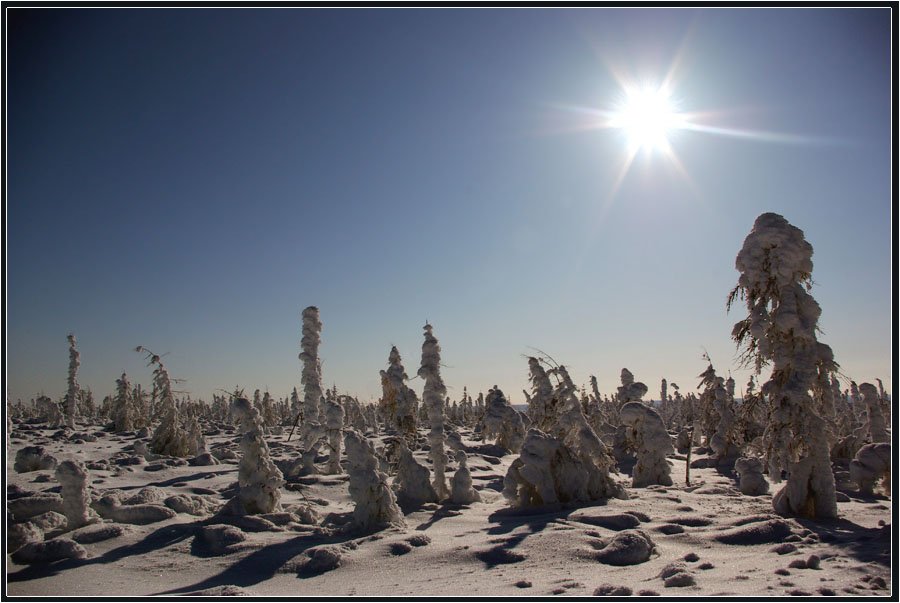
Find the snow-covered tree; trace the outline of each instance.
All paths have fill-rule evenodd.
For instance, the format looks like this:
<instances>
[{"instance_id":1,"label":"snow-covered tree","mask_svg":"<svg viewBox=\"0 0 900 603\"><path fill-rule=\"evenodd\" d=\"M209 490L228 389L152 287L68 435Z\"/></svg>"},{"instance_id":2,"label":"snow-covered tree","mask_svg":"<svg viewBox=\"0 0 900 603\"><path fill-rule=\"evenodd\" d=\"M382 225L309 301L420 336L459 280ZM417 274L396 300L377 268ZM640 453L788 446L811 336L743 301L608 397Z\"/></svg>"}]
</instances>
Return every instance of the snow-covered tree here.
<instances>
[{"instance_id":1,"label":"snow-covered tree","mask_svg":"<svg viewBox=\"0 0 900 603\"><path fill-rule=\"evenodd\" d=\"M449 494L445 476L445 470L448 459L444 446L444 428L443 407L446 389L440 374L440 355L441 349L437 339L433 336L433 327L428 323L424 327L425 340L423 343L421 365L417 374L424 380L423 405L426 411L431 428L427 436L430 448L429 453L434 473L433 484L440 500L446 498Z\"/></svg>"},{"instance_id":2,"label":"snow-covered tree","mask_svg":"<svg viewBox=\"0 0 900 603\"><path fill-rule=\"evenodd\" d=\"M340 463L341 457L342 432L344 420L344 410L338 400L329 398L324 401L325 413L325 421L326 435L328 440L329 454L329 459L326 468L326 474L337 474L341 473L341 467Z\"/></svg>"},{"instance_id":3,"label":"snow-covered tree","mask_svg":"<svg viewBox=\"0 0 900 603\"><path fill-rule=\"evenodd\" d=\"M416 432L418 408L418 400L414 391L407 386L406 382L409 378L404 369L401 357L396 346L392 346L389 355L389 365L387 369L380 372L382 383L383 394L380 403L381 412L387 427L391 428L406 439L407 445L414 449L416 445Z\"/></svg>"},{"instance_id":4,"label":"snow-covered tree","mask_svg":"<svg viewBox=\"0 0 900 603\"><path fill-rule=\"evenodd\" d=\"M482 435L487 440L496 437L496 445L512 453L517 453L521 447L525 436L525 429L520 415L510 404L501 390L495 385L487 394L485 411L482 420L483 424Z\"/></svg>"},{"instance_id":5,"label":"snow-covered tree","mask_svg":"<svg viewBox=\"0 0 900 603\"><path fill-rule=\"evenodd\" d=\"M397 471L391 487L396 494L396 501L405 508L416 508L426 503L438 502L438 495L430 481L430 473L427 467L416 461L404 438L398 437L392 443L391 455L397 458Z\"/></svg>"},{"instance_id":6,"label":"snow-covered tree","mask_svg":"<svg viewBox=\"0 0 900 603\"><path fill-rule=\"evenodd\" d=\"M660 416L655 410L639 402L628 402L620 410L621 421L631 429L630 438L634 443L637 459L633 472L633 487L643 487L656 484L672 486L671 469L665 456L674 452L671 438L667 432Z\"/></svg>"},{"instance_id":7,"label":"snow-covered tree","mask_svg":"<svg viewBox=\"0 0 900 603\"><path fill-rule=\"evenodd\" d=\"M283 475L271 459L268 446L263 436L262 420L258 411L247 398L239 397L230 402L232 415L239 423L242 434L240 446L242 454L238 469L238 477L239 493L236 500L240 504L234 510L241 514L259 514L280 511L281 488L284 484Z\"/></svg>"},{"instance_id":8,"label":"snow-covered tree","mask_svg":"<svg viewBox=\"0 0 900 603\"><path fill-rule=\"evenodd\" d=\"M766 213L759 216L736 258L736 267L740 274L738 284L729 296L727 308L739 299L746 302L749 315L734 326L732 337L743 350L745 361L752 363L758 375L766 363L773 363L772 374L761 390L770 403L769 419L764 438L770 478L777 481L785 469L788 474L787 484L774 496L773 505L777 512L825 519L837 517L835 486L830 461L826 422L818 413L809 391L815 386L819 370L836 371L830 347L817 341L816 330L821 308L807 291L811 286L813 248L805 239L802 231L777 214Z\"/></svg>"},{"instance_id":9,"label":"snow-covered tree","mask_svg":"<svg viewBox=\"0 0 900 603\"><path fill-rule=\"evenodd\" d=\"M481 501L478 491L474 489L470 472L467 466L467 456L464 450L456 450L455 457L459 467L451 479L451 490L450 501L454 504L463 505Z\"/></svg>"},{"instance_id":10,"label":"snow-covered tree","mask_svg":"<svg viewBox=\"0 0 900 603\"><path fill-rule=\"evenodd\" d=\"M344 436L349 477L349 494L355 505L353 513L353 527L365 531L382 528L389 525L404 526L405 522L401 511L398 506L393 492L387 483L387 476L378 469L378 461L372 444L361 435L352 430L347 430Z\"/></svg>"},{"instance_id":11,"label":"snow-covered tree","mask_svg":"<svg viewBox=\"0 0 900 603\"><path fill-rule=\"evenodd\" d=\"M67 521L67 529L73 530L88 524L99 521L99 517L90 507L91 499L87 468L79 461L65 460L56 467L55 476L60 485L60 490L63 501L63 511Z\"/></svg>"},{"instance_id":12,"label":"snow-covered tree","mask_svg":"<svg viewBox=\"0 0 900 603\"><path fill-rule=\"evenodd\" d=\"M150 446L151 453L182 457L191 456L191 446L187 434L183 428L172 390L170 376L160 357L143 346L137 346L136 351L146 353L149 366L155 366L153 373L154 390L158 392L161 417L160 423L153 434Z\"/></svg>"},{"instance_id":13,"label":"snow-covered tree","mask_svg":"<svg viewBox=\"0 0 900 603\"><path fill-rule=\"evenodd\" d=\"M883 442L888 442L889 438L886 430L884 417L882 413L878 391L874 385L870 383L863 383L859 385L859 391L862 396L862 400L866 408L868 423L868 429L870 438L872 443Z\"/></svg>"},{"instance_id":14,"label":"snow-covered tree","mask_svg":"<svg viewBox=\"0 0 900 603\"><path fill-rule=\"evenodd\" d=\"M121 378L116 380L117 388L117 392L113 402L113 418L115 426L115 431L119 432L128 431L132 431L135 427L135 410L131 398L132 389L126 374L123 372Z\"/></svg>"},{"instance_id":15,"label":"snow-covered tree","mask_svg":"<svg viewBox=\"0 0 900 603\"><path fill-rule=\"evenodd\" d=\"M76 339L73 333L66 336L69 343L69 362L67 382L68 386L65 401L65 422L67 427L75 430L75 423L79 394L81 390L77 381L77 373L80 362L80 354L76 347Z\"/></svg>"},{"instance_id":16,"label":"snow-covered tree","mask_svg":"<svg viewBox=\"0 0 900 603\"><path fill-rule=\"evenodd\" d=\"M302 311L302 331L300 360L303 364L301 382L304 391L303 404L303 421L300 432L300 439L303 450L299 472L305 474L318 474L314 461L321 445L321 441L327 429L319 422L320 408L323 398L321 365L317 351L321 341L322 325L317 307L309 306Z\"/></svg>"}]
</instances>

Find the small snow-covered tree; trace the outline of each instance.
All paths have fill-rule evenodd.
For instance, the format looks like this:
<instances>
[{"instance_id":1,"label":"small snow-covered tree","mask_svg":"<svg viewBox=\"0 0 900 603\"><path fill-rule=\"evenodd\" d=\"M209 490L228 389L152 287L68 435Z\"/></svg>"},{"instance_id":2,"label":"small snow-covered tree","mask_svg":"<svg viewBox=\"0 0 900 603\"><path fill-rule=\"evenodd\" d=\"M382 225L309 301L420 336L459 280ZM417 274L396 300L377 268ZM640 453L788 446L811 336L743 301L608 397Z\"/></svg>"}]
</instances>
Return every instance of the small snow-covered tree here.
<instances>
[{"instance_id":1,"label":"small snow-covered tree","mask_svg":"<svg viewBox=\"0 0 900 603\"><path fill-rule=\"evenodd\" d=\"M884 417L882 413L878 391L874 385L870 383L863 383L859 385L859 391L862 396L866 409L868 424L868 429L870 438L872 443L883 442L888 442L889 438L886 430Z\"/></svg>"},{"instance_id":2,"label":"small snow-covered tree","mask_svg":"<svg viewBox=\"0 0 900 603\"><path fill-rule=\"evenodd\" d=\"M631 429L631 439L634 443L637 459L633 473L632 487L643 487L656 484L671 486L673 482L670 475L671 469L665 456L674 452L671 439L659 414L653 409L639 402L628 402L620 410L621 421Z\"/></svg>"},{"instance_id":3,"label":"small snow-covered tree","mask_svg":"<svg viewBox=\"0 0 900 603\"><path fill-rule=\"evenodd\" d=\"M56 467L55 476L60 485L63 502L63 512L66 517L68 530L73 530L88 524L99 521L99 516L90 508L91 500L87 469L80 461L65 460Z\"/></svg>"},{"instance_id":4,"label":"small snow-covered tree","mask_svg":"<svg viewBox=\"0 0 900 603\"><path fill-rule=\"evenodd\" d=\"M406 439L407 445L411 448L416 448L416 434L418 407L418 400L414 391L407 386L406 382L409 378L404 369L401 357L396 346L392 346L389 355L389 365L387 369L380 372L382 383L383 394L379 404L387 427L391 428Z\"/></svg>"},{"instance_id":5,"label":"small snow-covered tree","mask_svg":"<svg viewBox=\"0 0 900 603\"><path fill-rule=\"evenodd\" d=\"M258 411L248 399L240 397L231 401L231 414L239 423L242 434L240 445L242 454L238 469L238 477L239 493L236 499L239 505L232 509L240 514L252 514L269 513L281 510L281 488L284 484L283 475L271 459L268 446L263 436L262 420Z\"/></svg>"},{"instance_id":6,"label":"small snow-covered tree","mask_svg":"<svg viewBox=\"0 0 900 603\"><path fill-rule=\"evenodd\" d=\"M467 466L467 456L464 450L456 450L455 457L459 467L451 479L451 490L450 501L454 504L463 505L481 501L478 491L474 489L470 472Z\"/></svg>"},{"instance_id":7,"label":"small snow-covered tree","mask_svg":"<svg viewBox=\"0 0 900 603\"><path fill-rule=\"evenodd\" d=\"M524 440L525 434L525 429L520 415L510 404L501 390L496 385L487 393L485 412L482 420L483 424L482 434L485 440L496 437L496 444L507 451L514 453L518 452Z\"/></svg>"},{"instance_id":8,"label":"small snow-covered tree","mask_svg":"<svg viewBox=\"0 0 900 603\"><path fill-rule=\"evenodd\" d=\"M404 526L405 522L401 511L396 502L394 494L387 482L387 476L378 469L378 461L372 444L361 435L352 430L347 430L344 436L349 477L349 494L355 505L353 513L353 527L365 531L383 528L389 525Z\"/></svg>"},{"instance_id":9,"label":"small snow-covered tree","mask_svg":"<svg viewBox=\"0 0 900 603\"><path fill-rule=\"evenodd\" d=\"M342 406L337 399L328 398L324 401L325 413L325 425L328 442L329 452L329 459L326 468L326 474L337 474L341 473L341 467L340 463L341 457L342 432L345 414Z\"/></svg>"},{"instance_id":10,"label":"small snow-covered tree","mask_svg":"<svg viewBox=\"0 0 900 603\"><path fill-rule=\"evenodd\" d=\"M537 357L528 357L529 372L532 390L528 403L528 415L531 420L531 426L546 432L555 424L557 417L557 411L556 407L558 402L554 396L554 387L546 371Z\"/></svg>"},{"instance_id":11,"label":"small snow-covered tree","mask_svg":"<svg viewBox=\"0 0 900 603\"><path fill-rule=\"evenodd\" d=\"M77 381L77 372L80 365L80 354L76 347L76 339L73 333L66 336L69 343L69 363L67 380L68 386L65 401L65 422L67 427L75 430L75 423L79 394L81 390Z\"/></svg>"},{"instance_id":12,"label":"small snow-covered tree","mask_svg":"<svg viewBox=\"0 0 900 603\"><path fill-rule=\"evenodd\" d=\"M135 427L135 410L132 403L131 396L131 386L128 380L126 373L123 372L121 378L116 380L117 388L117 392L113 402L113 418L115 425L115 431L119 432L128 431L132 431Z\"/></svg>"},{"instance_id":13,"label":"small snow-covered tree","mask_svg":"<svg viewBox=\"0 0 900 603\"><path fill-rule=\"evenodd\" d=\"M158 391L161 420L152 437L150 448L152 453L180 457L188 457L191 453L191 448L187 434L182 426L178 410L171 387L171 380L167 370L159 356L142 346L138 346L135 351L146 353L149 366L155 366L153 373L154 390Z\"/></svg>"},{"instance_id":14,"label":"small snow-covered tree","mask_svg":"<svg viewBox=\"0 0 900 603\"><path fill-rule=\"evenodd\" d=\"M424 334L425 340L422 347L422 359L418 374L425 381L423 393L423 405L426 410L431 429L428 434L429 450L434 476L433 484L440 500L448 496L449 492L445 476L445 470L448 459L444 445L444 428L443 407L446 389L440 374L440 355L441 349L437 339L433 334L433 327L427 323L424 327Z\"/></svg>"},{"instance_id":15,"label":"small snow-covered tree","mask_svg":"<svg viewBox=\"0 0 900 603\"><path fill-rule=\"evenodd\" d=\"M430 481L430 473L427 467L416 461L404 438L398 437L392 442L393 448L390 453L397 458L397 472L391 487L396 494L396 501L405 508L416 508L426 503L438 502L438 495Z\"/></svg>"},{"instance_id":16,"label":"small snow-covered tree","mask_svg":"<svg viewBox=\"0 0 900 603\"><path fill-rule=\"evenodd\" d=\"M777 214L766 213L759 216L736 258L736 267L740 274L738 284L729 296L727 305L729 309L738 298L746 302L749 315L734 326L732 337L743 348L744 360L754 365L757 375L769 361L773 364L772 374L761 390L770 403L769 420L764 438L770 478L777 481L783 469L788 472L788 483L774 496L773 505L777 512L824 519L837 517L835 486L830 462L826 423L818 413L810 393L821 369L836 371L829 346L817 342L816 327L822 310L807 291L811 286L813 248L805 239L802 231Z\"/></svg>"}]
</instances>

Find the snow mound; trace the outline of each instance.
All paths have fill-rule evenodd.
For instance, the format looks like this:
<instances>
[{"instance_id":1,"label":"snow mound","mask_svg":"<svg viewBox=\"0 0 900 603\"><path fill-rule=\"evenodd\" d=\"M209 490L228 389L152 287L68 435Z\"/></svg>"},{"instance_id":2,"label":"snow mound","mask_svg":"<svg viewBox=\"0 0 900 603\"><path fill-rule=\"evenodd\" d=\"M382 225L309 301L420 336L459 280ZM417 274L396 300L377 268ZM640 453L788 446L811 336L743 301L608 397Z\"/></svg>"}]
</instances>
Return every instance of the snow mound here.
<instances>
[{"instance_id":1,"label":"snow mound","mask_svg":"<svg viewBox=\"0 0 900 603\"><path fill-rule=\"evenodd\" d=\"M607 583L604 583L596 588L593 593L594 596L612 596L616 597L625 596L630 596L634 593L631 588L626 586L618 586Z\"/></svg>"},{"instance_id":2,"label":"snow mound","mask_svg":"<svg viewBox=\"0 0 900 603\"><path fill-rule=\"evenodd\" d=\"M303 554L306 558L298 568L298 575L302 577L310 577L334 570L341 566L342 562L342 556L340 551L337 547L329 546L322 546L309 549Z\"/></svg>"},{"instance_id":3,"label":"snow mound","mask_svg":"<svg viewBox=\"0 0 900 603\"><path fill-rule=\"evenodd\" d=\"M245 533L236 527L229 525L212 525L203 527L196 533L194 541L196 546L204 552L214 555L224 555L231 551L230 546L242 542L246 539Z\"/></svg>"},{"instance_id":4,"label":"snow mound","mask_svg":"<svg viewBox=\"0 0 900 603\"><path fill-rule=\"evenodd\" d=\"M14 469L17 473L23 473L44 470L54 470L58 463L56 458L51 455L47 454L43 446L28 446L19 450L16 454Z\"/></svg>"},{"instance_id":5,"label":"snow mound","mask_svg":"<svg viewBox=\"0 0 900 603\"><path fill-rule=\"evenodd\" d=\"M24 565L50 563L56 561L66 559L81 559L87 556L86 550L79 544L69 538L58 538L48 541L28 543L12 554L12 559L15 563Z\"/></svg>"},{"instance_id":6,"label":"snow mound","mask_svg":"<svg viewBox=\"0 0 900 603\"><path fill-rule=\"evenodd\" d=\"M782 519L772 519L761 522L755 522L715 535L715 540L724 544L743 545L752 545L772 543L779 543L792 533L791 524Z\"/></svg>"},{"instance_id":7,"label":"snow mound","mask_svg":"<svg viewBox=\"0 0 900 603\"><path fill-rule=\"evenodd\" d=\"M76 542L80 544L90 544L114 538L122 535L126 531L124 527L116 524L103 524L83 527L70 533L69 537Z\"/></svg>"},{"instance_id":8,"label":"snow mound","mask_svg":"<svg viewBox=\"0 0 900 603\"><path fill-rule=\"evenodd\" d=\"M571 520L601 527L614 531L618 531L635 528L639 526L640 522L639 518L631 514L625 513L610 515L595 516L579 513L568 516Z\"/></svg>"},{"instance_id":9,"label":"snow mound","mask_svg":"<svg viewBox=\"0 0 900 603\"><path fill-rule=\"evenodd\" d=\"M596 553L595 558L602 563L616 566L635 565L648 561L655 549L655 544L645 532L636 529L623 531L618 534L602 549Z\"/></svg>"}]
</instances>

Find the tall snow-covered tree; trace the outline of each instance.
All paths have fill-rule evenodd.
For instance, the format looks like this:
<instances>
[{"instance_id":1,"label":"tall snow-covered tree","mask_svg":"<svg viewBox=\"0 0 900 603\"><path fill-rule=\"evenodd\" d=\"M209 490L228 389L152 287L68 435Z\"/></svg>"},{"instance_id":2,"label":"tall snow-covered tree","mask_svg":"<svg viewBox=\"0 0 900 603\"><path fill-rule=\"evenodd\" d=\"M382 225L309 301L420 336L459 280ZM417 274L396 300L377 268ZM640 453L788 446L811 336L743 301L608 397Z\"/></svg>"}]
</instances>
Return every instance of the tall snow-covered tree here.
<instances>
[{"instance_id":1,"label":"tall snow-covered tree","mask_svg":"<svg viewBox=\"0 0 900 603\"><path fill-rule=\"evenodd\" d=\"M434 473L433 485L438 496L442 500L449 496L449 490L445 476L445 470L448 459L444 446L444 425L443 408L446 389L440 374L440 355L441 349L437 339L433 334L433 328L429 323L424 326L425 341L423 343L421 365L417 373L425 382L423 393L423 402L431 428L427 436L430 448L429 455L431 459Z\"/></svg>"},{"instance_id":2,"label":"tall snow-covered tree","mask_svg":"<svg viewBox=\"0 0 900 603\"><path fill-rule=\"evenodd\" d=\"M65 422L67 427L74 429L79 395L81 390L77 381L77 372L80 365L80 354L76 347L76 339L73 333L66 336L69 343L69 359L68 376L67 380L68 386L64 404Z\"/></svg>"},{"instance_id":3,"label":"tall snow-covered tree","mask_svg":"<svg viewBox=\"0 0 900 603\"><path fill-rule=\"evenodd\" d=\"M783 470L787 471L789 481L772 499L776 512L825 519L837 517L835 486L830 461L826 421L821 417L810 392L815 385L820 371L833 372L837 370L830 347L817 341L816 329L822 309L810 294L813 246L805 240L803 232L776 213L765 213L758 217L736 258L736 267L741 275L727 302L729 310L738 299L746 303L748 316L735 325L731 336L742 349L744 361L753 365L758 375L767 363L772 363L772 372L761 391L769 399L770 411L764 438L770 478L778 482Z\"/></svg>"}]
</instances>

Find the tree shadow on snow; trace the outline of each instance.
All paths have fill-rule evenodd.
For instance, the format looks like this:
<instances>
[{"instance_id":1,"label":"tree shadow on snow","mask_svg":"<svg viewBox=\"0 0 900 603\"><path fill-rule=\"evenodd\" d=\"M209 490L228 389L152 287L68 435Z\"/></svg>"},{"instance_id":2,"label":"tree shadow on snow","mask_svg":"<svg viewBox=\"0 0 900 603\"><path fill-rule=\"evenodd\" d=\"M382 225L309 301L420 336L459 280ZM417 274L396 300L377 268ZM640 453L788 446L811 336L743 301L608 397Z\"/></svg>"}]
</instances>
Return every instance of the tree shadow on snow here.
<instances>
[{"instance_id":1,"label":"tree shadow on snow","mask_svg":"<svg viewBox=\"0 0 900 603\"><path fill-rule=\"evenodd\" d=\"M180 594L227 585L248 587L272 578L287 563L311 547L324 544L337 544L358 538L361 534L348 532L331 535L312 534L300 536L265 546L242 558L218 574L193 584L155 593L150 596L157 596L171 594ZM308 577L299 574L298 577Z\"/></svg>"},{"instance_id":2,"label":"tree shadow on snow","mask_svg":"<svg viewBox=\"0 0 900 603\"><path fill-rule=\"evenodd\" d=\"M869 528L864 527L842 518L829 521L814 521L802 518L794 518L800 524L817 534L820 541L843 550L846 555L865 563L874 562L889 568L891 561L892 526L889 524L883 527Z\"/></svg>"},{"instance_id":3,"label":"tree shadow on snow","mask_svg":"<svg viewBox=\"0 0 900 603\"><path fill-rule=\"evenodd\" d=\"M96 557L81 559L69 559L47 564L37 564L31 565L17 572L6 574L9 582L25 581L57 575L64 571L91 565L112 563L127 557L146 554L178 543L193 535L201 522L192 522L165 526L160 528L149 534L142 540L136 543L118 547Z\"/></svg>"}]
</instances>

